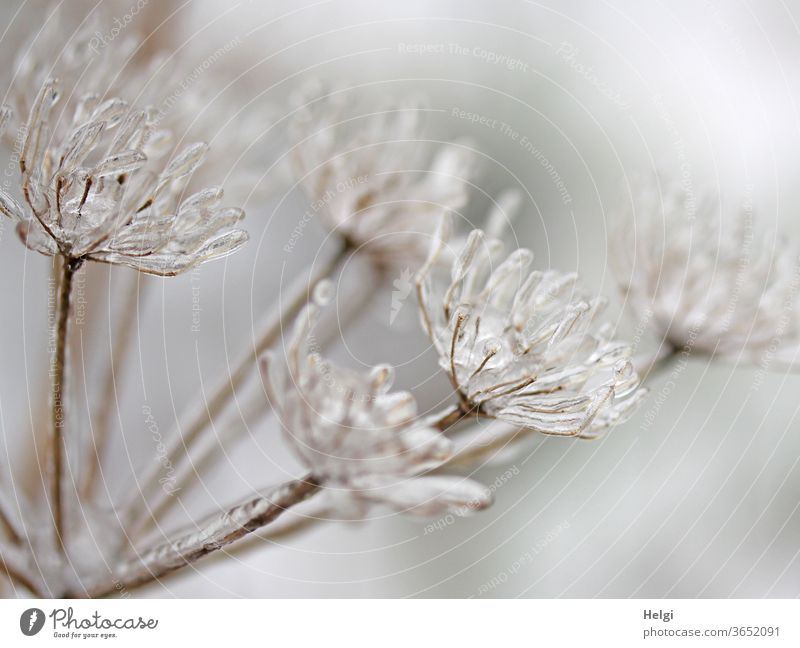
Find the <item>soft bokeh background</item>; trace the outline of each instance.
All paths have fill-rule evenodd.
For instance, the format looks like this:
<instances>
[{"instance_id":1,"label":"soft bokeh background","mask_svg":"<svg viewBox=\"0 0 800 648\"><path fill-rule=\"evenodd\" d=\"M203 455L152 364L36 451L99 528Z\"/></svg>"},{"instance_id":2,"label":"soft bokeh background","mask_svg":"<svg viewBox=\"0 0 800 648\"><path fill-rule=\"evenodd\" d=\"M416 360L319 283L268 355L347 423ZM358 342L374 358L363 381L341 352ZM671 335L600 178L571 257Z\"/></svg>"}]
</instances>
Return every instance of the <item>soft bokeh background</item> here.
<instances>
[{"instance_id":1,"label":"soft bokeh background","mask_svg":"<svg viewBox=\"0 0 800 648\"><path fill-rule=\"evenodd\" d=\"M216 155L226 155L226 138L237 129L261 124L264 169L252 169L231 158L229 182L246 174L273 190L267 199L255 193L245 205L251 242L244 252L178 279L152 280L138 318L135 353L117 392L120 404L105 482L116 496L136 488L131 474L155 457L142 409L147 404L164 432L198 389L215 381L292 278L330 255L333 245L317 222L309 225L291 255L281 249L309 205L273 161L285 150L282 121L292 108L291 93L313 77L355 93L364 109L391 98L426 97L428 137L443 141L461 138L478 151L482 169L463 218L479 224L493 197L506 188L518 188L526 197L512 235L535 252L537 267L579 271L590 288L616 298L608 261L609 226L629 200L629 180L655 171L688 183L698 195L720 193L722 205L711 216L726 219L750 198L762 223L798 237L800 102L800 2L710 2L405 0L380 2L346 0L225 3L191 0L148 5L132 23L191 72L227 43L235 44L196 80L220 91L235 80L238 86L207 107L228 116L206 135ZM634 419L598 443L539 438L517 457L482 467L473 475L488 484L505 473L493 509L432 531L426 522L381 513L368 522L319 525L299 536L251 544L228 559L214 558L140 593L152 596L237 596L748 597L800 595L800 431L796 376L714 364L697 358L672 382L656 376L650 388L665 399L658 407L651 398ZM0 223L0 419L3 469L35 489L37 466L29 459L32 434L45 406L48 260L24 250L7 223ZM398 364L398 385L416 392L423 409L436 407L449 391L444 376L430 380L436 362L418 325L413 296L390 327L391 286L376 289L365 312L345 330L331 355L354 366L386 361ZM238 443L218 448L217 461L180 500L186 508L163 523L164 532L262 487L300 473L268 416ZM93 394L110 348L109 333L120 317L128 271L100 269L85 283L87 326L78 326L72 360ZM0 7L4 67L45 15L44 4L9 0ZM354 263L343 269L337 308L346 313L348 294L362 286L365 268ZM454 116L454 108L499 121L495 128ZM632 336L617 298L607 316ZM110 16L123 16L135 0L110 3ZM489 53L518 60L513 69L488 61ZM443 45L439 52L408 53L416 45ZM199 331L192 330L193 305L200 308ZM74 2L74 12L86 11L94 3Z\"/></svg>"}]
</instances>

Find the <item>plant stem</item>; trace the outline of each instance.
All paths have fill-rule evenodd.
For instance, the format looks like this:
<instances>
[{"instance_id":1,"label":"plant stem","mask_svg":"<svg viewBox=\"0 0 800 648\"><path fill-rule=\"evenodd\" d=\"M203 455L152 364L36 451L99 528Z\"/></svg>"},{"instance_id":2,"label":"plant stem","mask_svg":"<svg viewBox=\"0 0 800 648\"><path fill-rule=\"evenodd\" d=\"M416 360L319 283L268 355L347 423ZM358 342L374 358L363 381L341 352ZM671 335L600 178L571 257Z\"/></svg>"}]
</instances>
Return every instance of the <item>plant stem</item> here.
<instances>
[{"instance_id":1,"label":"plant stem","mask_svg":"<svg viewBox=\"0 0 800 648\"><path fill-rule=\"evenodd\" d=\"M21 542L24 531L18 515L6 494L11 489L7 489L4 479L0 483L0 527L4 528L11 541L17 544Z\"/></svg>"},{"instance_id":2,"label":"plant stem","mask_svg":"<svg viewBox=\"0 0 800 648\"><path fill-rule=\"evenodd\" d=\"M664 341L655 354L651 355L641 355L634 358L633 361L634 367L643 383L667 367L678 355L679 349L668 341Z\"/></svg>"},{"instance_id":3,"label":"plant stem","mask_svg":"<svg viewBox=\"0 0 800 648\"><path fill-rule=\"evenodd\" d=\"M100 583L92 584L83 592L71 592L66 596L87 597L101 597L117 592L124 592L151 582L219 550L268 524L280 516L285 510L306 500L320 490L321 486L310 474L301 479L289 481L269 491L258 497L237 505L221 514L216 514L198 529L183 533L175 540L164 543L127 562L122 563L111 573L110 578Z\"/></svg>"},{"instance_id":4,"label":"plant stem","mask_svg":"<svg viewBox=\"0 0 800 648\"><path fill-rule=\"evenodd\" d=\"M504 448L520 439L535 433L532 430L494 420L492 426L479 433L478 440L474 440L465 444L455 452L444 467L450 468L454 466L468 465L484 457Z\"/></svg>"},{"instance_id":5,"label":"plant stem","mask_svg":"<svg viewBox=\"0 0 800 648\"><path fill-rule=\"evenodd\" d=\"M186 425L181 425L175 430L165 456L170 457L176 472L181 463L188 460L191 449L201 435L225 408L243 382L257 367L258 358L276 341L303 307L307 304L314 285L335 272L348 256L351 248L349 244L343 243L337 252L329 261L318 268L312 277L294 286L288 302L271 314L252 346L242 353L229 374L213 391L207 400L202 393L191 408L194 412ZM165 490L157 491L157 498L153 505L147 505L147 496L157 483L161 466L160 462L152 462L150 469L142 481L142 491L130 505L130 514L134 527L129 532L135 533L141 524L147 521L149 514L142 515L143 509L156 510L162 508L161 500L175 496Z\"/></svg>"},{"instance_id":6,"label":"plant stem","mask_svg":"<svg viewBox=\"0 0 800 648\"><path fill-rule=\"evenodd\" d=\"M81 597L101 597L117 592L124 592L155 580L219 550L269 524L289 508L305 501L321 489L321 484L310 474L303 478L284 483L265 494L238 505L221 514L217 514L199 528L179 535L178 539L161 544L130 560L124 562L113 571L109 579L97 584L90 584L84 592L71 592L66 596ZM431 419L430 425L444 431L475 413L463 410L460 406L451 406ZM307 524L297 525L305 529Z\"/></svg>"},{"instance_id":7,"label":"plant stem","mask_svg":"<svg viewBox=\"0 0 800 648\"><path fill-rule=\"evenodd\" d=\"M53 458L50 491L56 544L62 554L65 553L64 538L64 506L62 488L64 470L65 440L66 436L64 430L67 418L65 405L66 399L66 351L71 293L74 275L82 263L82 260L63 257L62 263L56 319L54 363L52 369L51 414L51 449Z\"/></svg>"},{"instance_id":8,"label":"plant stem","mask_svg":"<svg viewBox=\"0 0 800 648\"><path fill-rule=\"evenodd\" d=\"M5 573L10 580L28 589L33 595L41 597L46 595L42 588L29 577L31 570L27 567L24 553L7 548L0 552L0 572Z\"/></svg>"},{"instance_id":9,"label":"plant stem","mask_svg":"<svg viewBox=\"0 0 800 648\"><path fill-rule=\"evenodd\" d=\"M462 403L457 404L446 409L441 413L432 418L430 425L445 433L462 421L468 418L481 418L485 416L477 408L469 409Z\"/></svg>"},{"instance_id":10,"label":"plant stem","mask_svg":"<svg viewBox=\"0 0 800 648\"><path fill-rule=\"evenodd\" d=\"M196 460L184 465L185 469L175 482L174 493L185 492L192 477L199 476L199 472L210 463L214 452L224 444L234 442L255 425L269 410L269 401L264 397L263 384L254 385L254 393L249 398L245 396L244 404L239 406L236 420L224 427L223 431L201 450ZM337 327L331 326L324 328L318 340L321 350L326 350L337 338L334 332L342 331L349 327L372 301L374 289L381 283L385 275L385 269L375 267L370 269L369 277L352 298L347 300L346 306ZM147 526L140 529L143 531L149 528L150 524L171 509L180 499L179 495L167 498L162 498L157 505L151 507L151 513L147 519Z\"/></svg>"}]
</instances>

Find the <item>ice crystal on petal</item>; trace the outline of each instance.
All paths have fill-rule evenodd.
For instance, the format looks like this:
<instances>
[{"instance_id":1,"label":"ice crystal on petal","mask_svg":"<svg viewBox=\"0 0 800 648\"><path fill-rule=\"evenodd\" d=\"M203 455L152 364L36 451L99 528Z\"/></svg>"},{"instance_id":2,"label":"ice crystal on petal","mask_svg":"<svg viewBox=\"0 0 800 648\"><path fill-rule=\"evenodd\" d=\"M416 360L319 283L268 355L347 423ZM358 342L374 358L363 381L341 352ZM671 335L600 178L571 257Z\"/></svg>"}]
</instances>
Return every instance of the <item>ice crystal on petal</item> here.
<instances>
[{"instance_id":1,"label":"ice crystal on petal","mask_svg":"<svg viewBox=\"0 0 800 648\"><path fill-rule=\"evenodd\" d=\"M631 216L620 223L614 238L614 270L628 306L639 321L647 325L656 336L677 350L686 350L736 362L758 363L767 361L796 366L800 360L800 327L797 316L800 269L796 250L771 234L759 231L750 208L745 208L731 224L725 226L720 223L719 207L715 201L696 201L676 186L659 187L654 184L642 183L634 199L635 219Z\"/></svg>"},{"instance_id":2,"label":"ice crystal on petal","mask_svg":"<svg viewBox=\"0 0 800 648\"><path fill-rule=\"evenodd\" d=\"M416 104L395 105L371 113L345 97L344 91L326 93L318 88L306 90L289 124L292 166L311 201L313 210L329 229L337 231L355 246L360 246L383 261L408 263L423 261L438 218L443 211L460 209L467 201L469 184L475 165L474 155L468 146L458 143L435 145L425 138L420 119L421 107Z\"/></svg>"},{"instance_id":3,"label":"ice crystal on petal","mask_svg":"<svg viewBox=\"0 0 800 648\"><path fill-rule=\"evenodd\" d=\"M435 282L433 266L448 240L449 220L444 218L427 262L418 276L423 323L438 352L442 369L448 373L462 403L462 408L547 434L593 438L604 430L627 419L645 394L629 361L630 347L613 339L609 328L596 325L604 306L603 300L586 298L576 291L576 275L531 270L532 253L524 249L515 250L501 263L494 262L501 244L478 230L472 232L453 263L449 282Z\"/></svg>"},{"instance_id":4,"label":"ice crystal on petal","mask_svg":"<svg viewBox=\"0 0 800 648\"><path fill-rule=\"evenodd\" d=\"M334 365L313 351L313 329L329 286L325 281L317 287L315 299L299 316L287 345L285 363L274 354L268 355L262 365L274 408L280 419L288 441L303 464L334 493L345 494L360 509L371 503L383 504L400 511L423 515L434 515L450 510L466 512L488 506L491 499L488 491L477 483L457 477L430 476L425 473L444 464L452 452L452 444L442 433L418 420L415 400L408 392L392 392L393 368L380 365L366 374Z\"/></svg>"}]
</instances>

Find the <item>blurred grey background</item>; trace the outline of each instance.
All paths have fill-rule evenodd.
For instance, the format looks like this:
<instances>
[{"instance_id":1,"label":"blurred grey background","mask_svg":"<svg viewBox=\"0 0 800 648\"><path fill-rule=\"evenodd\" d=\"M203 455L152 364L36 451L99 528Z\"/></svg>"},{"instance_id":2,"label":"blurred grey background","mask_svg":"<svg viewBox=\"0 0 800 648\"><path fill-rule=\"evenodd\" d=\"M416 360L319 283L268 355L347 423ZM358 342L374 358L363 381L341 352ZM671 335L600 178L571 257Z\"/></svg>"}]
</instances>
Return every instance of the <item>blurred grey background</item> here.
<instances>
[{"instance_id":1,"label":"blurred grey background","mask_svg":"<svg viewBox=\"0 0 800 648\"><path fill-rule=\"evenodd\" d=\"M134 19L190 71L228 42L236 45L197 81L221 90L234 80L241 89L221 94L214 108L231 117L206 134L215 155L224 155L231 131L263 123L264 169L231 159L229 183L239 177L272 190L267 199L256 193L245 204L251 241L243 252L177 279L153 280L139 316L134 356L119 392L120 412L104 478L111 493L125 493L133 484L131 473L154 455L141 407L147 403L164 432L202 384L206 388L253 335L254 327L291 278L330 253L324 228L312 222L290 256L281 250L307 207L307 200L272 162L282 154L281 120L291 109L291 93L312 78L350 89L365 102L426 96L428 137L443 141L464 138L478 151L482 167L464 217L479 225L493 197L506 188L519 188L526 199L512 231L519 244L535 250L537 267L579 271L590 288L613 298L607 317L630 337L633 328L624 318L608 266L608 225L625 205L629 179L656 171L675 178L688 177L698 193L721 194L723 217L750 194L761 221L798 237L800 102L800 4L793 2L692 2L459 0L238 2L179 1L150 4ZM756 381L756 370L709 363L696 358L671 386L657 376L650 388L669 390L661 407L648 400L635 418L597 443L538 438L522 455L479 468L474 476L488 484L511 469L490 510L431 531L428 522L384 514L368 521L321 524L298 536L260 543L223 560L218 557L141 592L150 596L541 597L791 597L800 595L800 431L796 376L777 373ZM0 419L3 469L13 467L17 480L31 479L31 426L45 401L48 260L25 250L7 223L0 223ZM376 291L368 309L341 336L332 357L353 366L386 361L398 364L397 386L415 391L423 409L435 407L449 390L445 376L430 380L436 364L410 302L390 327L391 282ZM186 508L162 527L164 532L262 487L300 473L268 416L242 442L218 449L216 463L181 500ZM117 319L129 271L101 269L95 276L85 310L95 309L95 327L80 329L73 359L91 393L109 351L109 333ZM39 27L46 4L9 0L0 7L3 61L9 64L23 38ZM347 265L340 284L358 287L363 267ZM110 15L123 15L135 0L110 3ZM454 109L485 117L483 125L454 115ZM201 306L199 330L192 330L193 304ZM96 3L74 2L76 13Z\"/></svg>"}]
</instances>

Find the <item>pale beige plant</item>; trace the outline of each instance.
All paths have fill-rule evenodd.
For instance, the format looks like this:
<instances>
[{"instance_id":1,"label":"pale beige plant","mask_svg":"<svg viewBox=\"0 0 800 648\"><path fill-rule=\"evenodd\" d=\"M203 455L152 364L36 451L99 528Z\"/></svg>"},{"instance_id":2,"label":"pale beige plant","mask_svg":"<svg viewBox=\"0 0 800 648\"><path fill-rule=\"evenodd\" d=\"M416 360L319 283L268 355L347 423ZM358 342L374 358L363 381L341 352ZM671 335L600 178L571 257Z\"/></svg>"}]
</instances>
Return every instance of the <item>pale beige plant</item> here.
<instances>
[{"instance_id":1,"label":"pale beige plant","mask_svg":"<svg viewBox=\"0 0 800 648\"><path fill-rule=\"evenodd\" d=\"M417 267L424 258L438 219L445 210L457 209L466 204L476 166L476 154L464 143L438 143L427 140L419 105L388 100L382 108L361 114L358 101L344 91L327 92L319 82L304 87L292 102L297 105L288 118L289 162L310 203L303 220L311 214L333 233L333 251L314 266L312 275L290 287L282 304L266 317L247 346L234 360L220 381L191 404L182 420L180 436L175 432L168 454L178 457L181 470L186 467L189 454L207 433L213 421L223 414L235 394L251 376L256 359L279 339L280 334L309 300L308 286L336 274L353 254L365 255L372 263L372 271L383 277L390 267ZM493 231L499 231L520 202L516 192L507 192L498 199L487 226ZM153 467L143 481L158 500L152 510L159 514L179 501L155 489L157 468ZM140 513L142 528L153 523L153 517Z\"/></svg>"},{"instance_id":2,"label":"pale beige plant","mask_svg":"<svg viewBox=\"0 0 800 648\"><path fill-rule=\"evenodd\" d=\"M483 508L492 501L485 488L466 478L428 475L430 471L446 463L452 451L452 443L435 425L442 427L450 420L448 413L431 422L420 421L414 397L408 392L390 392L395 371L389 365L379 366L367 373L345 369L327 361L311 346L319 308L328 300L324 293L332 289L326 281L316 286L315 299L300 315L285 348L285 359L276 351L266 357L263 370L270 391L272 404L291 447L318 482L354 503L363 514L370 503L380 503L402 511L425 515L440 515L452 510L460 511Z\"/></svg>"},{"instance_id":3,"label":"pale beige plant","mask_svg":"<svg viewBox=\"0 0 800 648\"><path fill-rule=\"evenodd\" d=\"M50 463L44 471L46 501L31 502L2 476L0 484L0 566L13 584L39 596L106 596L150 583L258 532L288 534L293 525L272 526L282 515L313 498L332 517L366 517L374 507L417 516L466 515L491 505L491 492L480 483L455 474L469 453L451 437L475 418L492 418L539 433L590 438L627 419L645 394L629 361L630 349L596 321L604 303L576 292L574 276L531 269L531 253L519 249L495 268L496 240L520 202L516 191L500 196L486 224L487 236L476 230L449 252L443 215L463 208L468 200L477 156L467 143L430 141L421 122L423 112L415 102L396 102L364 113L351 90L306 95L289 118L290 159L312 209L337 242L336 251L291 290L288 298L267 314L265 325L208 395L197 399L166 441L166 455L185 479L193 448L261 364L272 407L254 400L259 416L274 412L304 474L256 493L189 526L156 539L143 534L180 500L160 488L157 463L136 475L143 489L107 510L92 498L110 410L95 413L100 429L89 450L73 424L67 349L71 287L77 271L86 262L99 262L160 276L172 276L239 250L248 236L238 225L243 209L222 206L223 190L204 181L225 177L232 157L243 158L260 126L249 121L223 157L210 155L205 141L184 144L185 132L212 130L225 115L214 111L183 129L202 103L200 87L191 89L179 104L163 101L159 93L183 82L170 57L144 52L135 30L102 47L95 42L99 16L92 13L63 44L57 13L13 66L9 104L0 111L0 132L13 124L5 139L19 146L19 191L0 191L0 207L28 248L53 259L58 285L50 392ZM318 331L319 314L332 289L328 281L355 252L366 260L376 287L388 268L418 266L422 318L458 401L440 412L421 414L411 393L391 390L395 372L388 365L361 372L336 365L322 355L331 331ZM120 362L112 356L105 387L116 379ZM451 279L439 284L436 275L452 264ZM508 430L493 433L501 442ZM133 312L136 299L124 302Z\"/></svg>"},{"instance_id":4,"label":"pale beige plant","mask_svg":"<svg viewBox=\"0 0 800 648\"><path fill-rule=\"evenodd\" d=\"M291 143L290 160L300 183L322 223L352 246L373 255L379 263L419 264L426 258L430 238L441 213L459 209L467 203L471 182L477 166L477 156L467 143L440 143L427 138L423 122L425 110L421 104L409 102L387 102L371 109L358 103L358 94L346 89L327 90L317 84L306 88L294 101L298 105L291 117L288 128Z\"/></svg>"},{"instance_id":5,"label":"pale beige plant","mask_svg":"<svg viewBox=\"0 0 800 648\"><path fill-rule=\"evenodd\" d=\"M748 204L729 219L715 198L700 200L676 185L654 179L636 184L628 211L619 219L612 238L612 265L627 307L661 347L657 357L662 359L683 351L735 363L772 365L776 368L796 368L800 359L800 326L797 315L800 310L800 269L796 248L761 225Z\"/></svg>"},{"instance_id":6,"label":"pale beige plant","mask_svg":"<svg viewBox=\"0 0 800 648\"><path fill-rule=\"evenodd\" d=\"M155 143L151 138L153 132L149 110L130 107L123 99L113 98L101 102L93 95L80 100L63 140L53 138L54 111L60 96L57 81L49 78L41 88L31 110L19 162L25 208L4 192L0 192L0 209L16 223L18 235L31 250L50 256L58 255L71 265L92 261L124 265L143 272L165 276L178 274L206 261L232 253L248 239L245 231L233 227L245 215L240 208L221 208L222 190L213 186L184 198L185 184L208 153L204 142L186 146L165 164L149 163L164 156L165 137Z\"/></svg>"},{"instance_id":7,"label":"pale beige plant","mask_svg":"<svg viewBox=\"0 0 800 648\"><path fill-rule=\"evenodd\" d=\"M67 58L60 67L68 86L64 88L55 78L47 77L28 103L21 90L15 108L30 106L18 153L21 200L0 189L0 211L15 222L17 233L29 249L54 258L59 271L54 353L51 375L51 458L48 472L49 498L56 550L67 560L65 535L75 530L74 508L64 495L68 488L67 458L84 453L70 420L66 360L66 343L70 313L70 294L75 273L85 261L124 265L145 273L170 276L236 251L247 239L246 232L234 226L244 216L242 209L221 207L222 189L211 187L187 196L187 183L208 152L205 143L191 144L169 156L173 142L169 133L157 127L153 108L135 108L119 97L103 98L95 91L80 93L81 56L67 48ZM41 65L34 65L21 77L19 86L35 84L42 72ZM4 129L12 117L13 109L4 106L0 118ZM62 587L57 564L47 586ZM91 89L96 78L89 74L87 83Z\"/></svg>"},{"instance_id":8,"label":"pale beige plant","mask_svg":"<svg viewBox=\"0 0 800 648\"><path fill-rule=\"evenodd\" d=\"M526 249L517 249L501 262L495 262L502 243L486 238L481 230L473 231L454 261L449 282L434 281L435 263L448 241L449 219L443 220L427 261L417 278L423 325L439 355L439 365L448 374L463 411L497 419L544 434L592 438L629 417L645 395L630 361L631 347L614 339L610 327L598 325L598 317L606 303L602 299L588 298L576 290L576 275L531 270L532 254Z\"/></svg>"}]
</instances>

